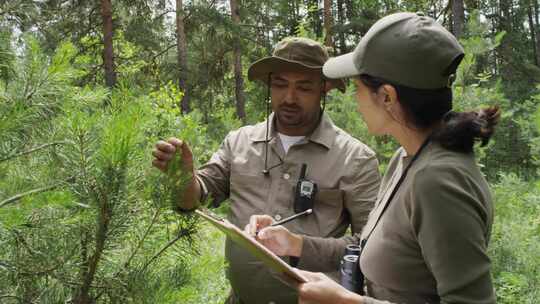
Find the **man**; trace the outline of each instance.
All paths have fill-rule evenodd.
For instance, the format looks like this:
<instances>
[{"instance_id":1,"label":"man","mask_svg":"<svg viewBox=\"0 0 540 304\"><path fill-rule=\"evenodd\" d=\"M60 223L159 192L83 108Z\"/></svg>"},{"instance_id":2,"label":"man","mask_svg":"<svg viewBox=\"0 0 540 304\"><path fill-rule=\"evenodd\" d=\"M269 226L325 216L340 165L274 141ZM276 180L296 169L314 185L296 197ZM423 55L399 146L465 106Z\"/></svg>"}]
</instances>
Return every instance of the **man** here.
<instances>
[{"instance_id":1,"label":"man","mask_svg":"<svg viewBox=\"0 0 540 304\"><path fill-rule=\"evenodd\" d=\"M360 233L375 200L380 181L375 154L369 148L334 125L320 105L329 89L336 88L345 91L344 82L323 79L322 66L328 58L325 48L316 42L305 38L286 38L277 44L272 55L256 62L248 69L249 80L259 80L268 85L273 113L266 121L252 126L246 126L229 133L218 150L206 164L197 170L193 169L191 152L186 143L174 138L156 143L153 165L164 171L176 150L180 150L185 170L193 173L192 181L180 198L178 209L191 210L210 195L215 206L230 197L231 207L228 216L229 221L241 228L247 225L252 214L268 214L278 221L295 213L295 191L302 165L306 164L306 179L313 181L317 186L313 208L314 213L285 224L292 232L304 235L297 258L291 258L290 262L300 268L316 271L321 267L318 252L330 242L351 242L356 238L344 235L349 226L354 234ZM262 263L227 239L225 254L229 264L228 275L233 291L229 303L297 303L297 292L272 276ZM332 261L334 270L338 268L338 261Z\"/></svg>"}]
</instances>

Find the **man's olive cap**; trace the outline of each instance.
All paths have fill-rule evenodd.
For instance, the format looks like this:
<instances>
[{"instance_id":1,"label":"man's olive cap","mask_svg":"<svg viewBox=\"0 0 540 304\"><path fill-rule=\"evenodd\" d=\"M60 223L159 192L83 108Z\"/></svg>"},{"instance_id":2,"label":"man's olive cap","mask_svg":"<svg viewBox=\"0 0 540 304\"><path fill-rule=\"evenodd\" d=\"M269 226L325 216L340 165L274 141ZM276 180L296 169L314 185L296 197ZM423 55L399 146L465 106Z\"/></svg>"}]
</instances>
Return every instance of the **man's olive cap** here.
<instances>
[{"instance_id":1,"label":"man's olive cap","mask_svg":"<svg viewBox=\"0 0 540 304\"><path fill-rule=\"evenodd\" d=\"M272 56L263 58L253 63L248 70L248 80L259 80L267 84L269 73L289 71L300 72L319 73L323 78L322 67L329 57L328 53L324 47L319 43L311 39L299 37L289 37L278 42L274 48ZM330 82L341 91L345 93L345 83L339 79L329 79Z\"/></svg>"},{"instance_id":2,"label":"man's olive cap","mask_svg":"<svg viewBox=\"0 0 540 304\"><path fill-rule=\"evenodd\" d=\"M396 13L380 19L372 26L361 40L353 52L340 56L331 59L324 64L323 73L327 78L342 78L365 74L385 80L391 83L417 89L435 89L450 87L455 77L455 72L464 55L464 50L454 36L435 20L421 13Z\"/></svg>"}]
</instances>

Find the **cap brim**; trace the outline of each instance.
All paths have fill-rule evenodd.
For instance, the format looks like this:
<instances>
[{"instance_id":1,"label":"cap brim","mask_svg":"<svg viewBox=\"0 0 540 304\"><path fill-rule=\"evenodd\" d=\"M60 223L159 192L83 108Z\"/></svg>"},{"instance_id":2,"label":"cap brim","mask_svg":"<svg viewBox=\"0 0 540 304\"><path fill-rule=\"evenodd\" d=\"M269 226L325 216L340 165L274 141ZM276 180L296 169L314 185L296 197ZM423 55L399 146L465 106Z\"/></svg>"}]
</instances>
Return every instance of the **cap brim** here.
<instances>
[{"instance_id":1,"label":"cap brim","mask_svg":"<svg viewBox=\"0 0 540 304\"><path fill-rule=\"evenodd\" d=\"M322 72L322 66L308 66L298 62L276 57L265 57L255 62L249 67L248 72L248 79L252 81L255 80L261 80L265 82L267 81L268 74L277 72L290 71L310 72L315 71Z\"/></svg>"},{"instance_id":2,"label":"cap brim","mask_svg":"<svg viewBox=\"0 0 540 304\"><path fill-rule=\"evenodd\" d=\"M322 75L322 66L309 66L298 62L276 57L265 57L253 63L248 70L248 78L250 81L259 80L266 84L268 81L268 75L271 73L291 71L298 72L316 72ZM346 88L345 84L343 81L336 79L329 79L333 86L340 90L341 92L345 92Z\"/></svg>"},{"instance_id":3,"label":"cap brim","mask_svg":"<svg viewBox=\"0 0 540 304\"><path fill-rule=\"evenodd\" d=\"M355 53L351 52L346 54L329 59L323 66L323 73L325 77L332 79L338 79L352 77L360 74L360 72L355 66L353 58Z\"/></svg>"}]
</instances>

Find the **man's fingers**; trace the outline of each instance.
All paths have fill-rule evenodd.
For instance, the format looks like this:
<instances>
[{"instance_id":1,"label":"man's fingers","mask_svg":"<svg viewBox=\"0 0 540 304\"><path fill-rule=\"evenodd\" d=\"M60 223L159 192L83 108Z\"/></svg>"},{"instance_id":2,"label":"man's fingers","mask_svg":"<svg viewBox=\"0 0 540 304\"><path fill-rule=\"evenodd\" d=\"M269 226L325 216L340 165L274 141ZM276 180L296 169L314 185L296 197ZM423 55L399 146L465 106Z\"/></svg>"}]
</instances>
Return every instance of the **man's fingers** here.
<instances>
[{"instance_id":1,"label":"man's fingers","mask_svg":"<svg viewBox=\"0 0 540 304\"><path fill-rule=\"evenodd\" d=\"M258 226L259 228L258 222L260 217L259 215L255 215L250 217L249 223L247 229L248 227L248 231L247 231L250 235L254 236L257 234Z\"/></svg>"},{"instance_id":2,"label":"man's fingers","mask_svg":"<svg viewBox=\"0 0 540 304\"><path fill-rule=\"evenodd\" d=\"M167 140L167 143L176 149L181 151L181 155L182 159L186 167L184 168L189 171L189 170L193 170L193 155L191 150L189 146L186 142L174 137L172 137Z\"/></svg>"},{"instance_id":3,"label":"man's fingers","mask_svg":"<svg viewBox=\"0 0 540 304\"><path fill-rule=\"evenodd\" d=\"M193 157L192 151L191 150L189 146L186 142L182 142L184 143L181 146L182 152L182 156L184 161L192 161Z\"/></svg>"},{"instance_id":4,"label":"man's fingers","mask_svg":"<svg viewBox=\"0 0 540 304\"><path fill-rule=\"evenodd\" d=\"M273 238L287 231L283 226L271 226L263 228L259 231L258 236L261 240L265 240Z\"/></svg>"},{"instance_id":5,"label":"man's fingers","mask_svg":"<svg viewBox=\"0 0 540 304\"><path fill-rule=\"evenodd\" d=\"M158 160L167 162L167 161L171 160L174 154L172 153L165 153L160 150L156 149L157 150L153 150L152 155Z\"/></svg>"},{"instance_id":6,"label":"man's fingers","mask_svg":"<svg viewBox=\"0 0 540 304\"><path fill-rule=\"evenodd\" d=\"M183 145L183 141L177 138L173 137L172 137L168 139L167 142L172 145L176 147L182 147Z\"/></svg>"},{"instance_id":7,"label":"man's fingers","mask_svg":"<svg viewBox=\"0 0 540 304\"><path fill-rule=\"evenodd\" d=\"M167 167L167 163L166 162L155 159L152 161L152 165L160 170L165 172Z\"/></svg>"},{"instance_id":8,"label":"man's fingers","mask_svg":"<svg viewBox=\"0 0 540 304\"><path fill-rule=\"evenodd\" d=\"M161 151L168 153L174 153L176 150L175 146L167 142L163 141L158 141L156 144L156 148Z\"/></svg>"},{"instance_id":9,"label":"man's fingers","mask_svg":"<svg viewBox=\"0 0 540 304\"><path fill-rule=\"evenodd\" d=\"M249 223L245 226L244 231L249 234L253 236L257 235L257 231L272 224L273 220L271 216L265 215L252 215L249 220Z\"/></svg>"}]
</instances>

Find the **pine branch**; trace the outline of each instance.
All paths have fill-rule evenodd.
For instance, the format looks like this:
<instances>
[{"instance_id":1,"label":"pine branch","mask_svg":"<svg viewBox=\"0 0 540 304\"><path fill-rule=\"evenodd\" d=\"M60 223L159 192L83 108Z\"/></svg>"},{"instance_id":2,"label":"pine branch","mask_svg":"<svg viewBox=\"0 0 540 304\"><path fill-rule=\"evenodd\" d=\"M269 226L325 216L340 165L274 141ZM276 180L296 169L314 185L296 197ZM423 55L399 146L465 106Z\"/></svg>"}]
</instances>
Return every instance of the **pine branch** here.
<instances>
[{"instance_id":1,"label":"pine branch","mask_svg":"<svg viewBox=\"0 0 540 304\"><path fill-rule=\"evenodd\" d=\"M16 195L12 197L0 202L0 208L13 203L20 200L25 197L31 195L48 191L56 188L62 185L67 181L70 181L68 180L59 182L56 183L48 186L35 189L22 193Z\"/></svg>"},{"instance_id":2,"label":"pine branch","mask_svg":"<svg viewBox=\"0 0 540 304\"><path fill-rule=\"evenodd\" d=\"M442 15L447 13L450 8L450 6L452 3L452 1L448 1L448 2L445 8L440 12L438 16L435 17L436 20L438 20Z\"/></svg>"},{"instance_id":3,"label":"pine branch","mask_svg":"<svg viewBox=\"0 0 540 304\"><path fill-rule=\"evenodd\" d=\"M165 49L158 53L159 54L153 55L153 57L151 59L152 61L156 59L158 57L164 54L170 50L172 48L177 46L176 42L175 44L170 45L165 48Z\"/></svg>"},{"instance_id":4,"label":"pine branch","mask_svg":"<svg viewBox=\"0 0 540 304\"><path fill-rule=\"evenodd\" d=\"M9 298L15 299L19 301L21 303L25 302L23 301L25 300L19 297L18 296L5 294L6 295L0 295L0 299Z\"/></svg>"},{"instance_id":5,"label":"pine branch","mask_svg":"<svg viewBox=\"0 0 540 304\"><path fill-rule=\"evenodd\" d=\"M67 143L62 141L56 141L58 142L53 142L44 144L34 148L28 150L13 154L4 158L0 159L0 162L8 161L8 160L29 154L47 148L51 146L61 145Z\"/></svg>"},{"instance_id":6,"label":"pine branch","mask_svg":"<svg viewBox=\"0 0 540 304\"><path fill-rule=\"evenodd\" d=\"M193 229L187 228L188 229L183 229L179 232L175 238L170 241L158 252L150 259L149 259L141 269L140 272L144 272L148 266L149 266L158 258L169 248L177 242L177 241L186 236L188 236L194 233Z\"/></svg>"},{"instance_id":7,"label":"pine branch","mask_svg":"<svg viewBox=\"0 0 540 304\"><path fill-rule=\"evenodd\" d=\"M161 18L166 15L170 13L175 13L175 10L165 10L165 11L158 15L154 18L152 19L156 20Z\"/></svg>"},{"instance_id":8,"label":"pine branch","mask_svg":"<svg viewBox=\"0 0 540 304\"><path fill-rule=\"evenodd\" d=\"M158 216L160 212L160 208L157 208L152 218L150 223L145 232L143 236L139 242L137 246L130 256L124 264L122 269L116 272L112 277L112 278L116 278L120 273L128 268L131 261L135 256L139 249L141 248L145 241L151 230L151 229L157 221ZM96 300L100 298L106 290L102 290L95 298Z\"/></svg>"},{"instance_id":9,"label":"pine branch","mask_svg":"<svg viewBox=\"0 0 540 304\"><path fill-rule=\"evenodd\" d=\"M140 248L141 248L150 232L152 227L156 222L161 209L157 208L152 218L151 222L147 228L143 236L140 241L139 241L137 246L132 253L124 265L124 269L125 269L130 266L129 265L131 261L134 257Z\"/></svg>"}]
</instances>

